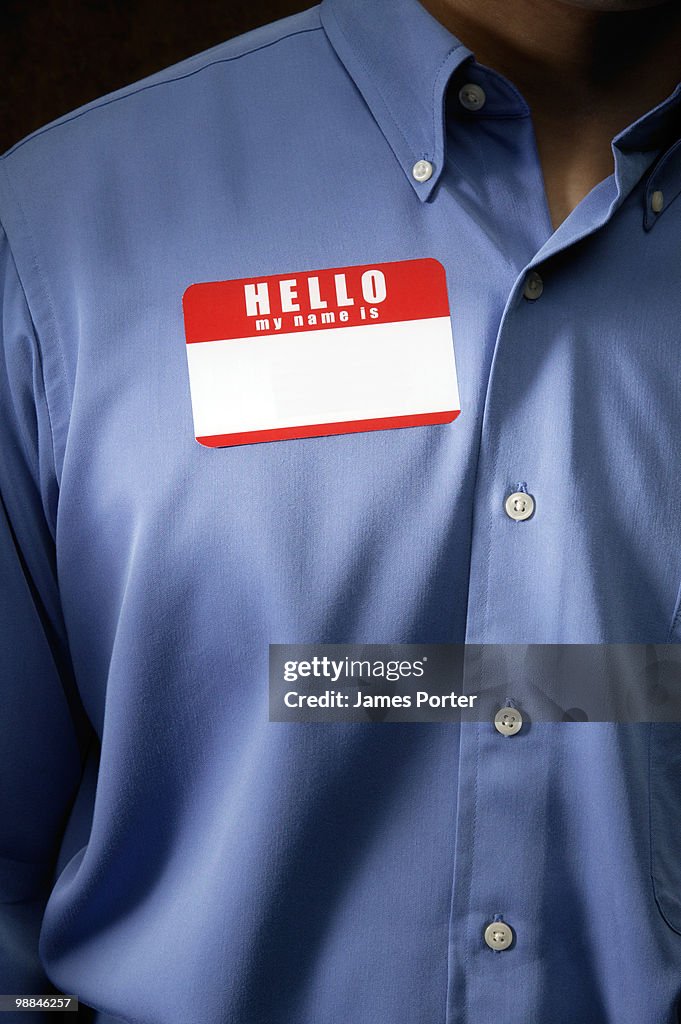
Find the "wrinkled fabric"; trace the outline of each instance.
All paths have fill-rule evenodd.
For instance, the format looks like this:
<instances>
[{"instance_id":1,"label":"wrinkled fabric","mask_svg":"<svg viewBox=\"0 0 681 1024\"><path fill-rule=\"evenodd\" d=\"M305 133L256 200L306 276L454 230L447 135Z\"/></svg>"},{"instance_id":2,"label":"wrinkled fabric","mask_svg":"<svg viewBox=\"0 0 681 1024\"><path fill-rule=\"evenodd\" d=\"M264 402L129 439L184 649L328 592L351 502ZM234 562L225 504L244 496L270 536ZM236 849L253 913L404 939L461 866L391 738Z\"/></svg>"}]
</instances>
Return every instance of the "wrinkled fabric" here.
<instances>
[{"instance_id":1,"label":"wrinkled fabric","mask_svg":"<svg viewBox=\"0 0 681 1024\"><path fill-rule=\"evenodd\" d=\"M613 139L613 172L553 231L528 106L513 84L484 65L413 0L326 0L319 6L221 45L79 108L18 142L1 161L0 564L2 568L0 804L0 991L74 993L101 1024L411 1024L676 1022L681 985L681 734L678 726L527 722L515 737L503 737L488 723L330 725L268 722L268 643L675 643L681 641L681 416L679 90ZM181 296L190 284L418 258L437 258L446 272L462 413L451 423L207 449L194 440ZM514 944L502 953L487 948L482 932L497 915L514 928ZM536 512L526 522L509 519L503 503L518 488L534 496ZM459 88L472 81L486 90L486 104L473 114L458 103ZM530 269L542 274L543 293L534 301L522 293ZM434 164L431 179L418 183L410 169L423 158ZM9 1014L6 1023L50 1020L49 1014ZM652 212L652 192L664 193L662 212Z\"/></svg>"}]
</instances>

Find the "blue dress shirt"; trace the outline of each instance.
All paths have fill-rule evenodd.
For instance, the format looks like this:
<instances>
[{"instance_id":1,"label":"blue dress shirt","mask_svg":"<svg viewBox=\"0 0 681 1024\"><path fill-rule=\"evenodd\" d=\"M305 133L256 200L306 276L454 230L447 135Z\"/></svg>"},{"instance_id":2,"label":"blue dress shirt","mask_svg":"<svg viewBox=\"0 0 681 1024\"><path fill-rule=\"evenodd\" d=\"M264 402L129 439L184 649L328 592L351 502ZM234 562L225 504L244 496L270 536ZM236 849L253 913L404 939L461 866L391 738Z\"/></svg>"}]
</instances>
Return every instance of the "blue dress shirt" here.
<instances>
[{"instance_id":1,"label":"blue dress shirt","mask_svg":"<svg viewBox=\"0 0 681 1024\"><path fill-rule=\"evenodd\" d=\"M94 1008L98 1024L630 1024L677 1024L681 984L681 726L528 723L511 737L484 723L330 725L268 722L267 671L269 643L661 643L681 641L681 158L679 89L613 139L614 171L553 231L528 106L512 83L483 65L414 0L326 0L318 7L236 38L75 110L19 141L1 160L0 558L1 568L0 992L67 992ZM450 423L207 449L194 440L181 296L190 284L433 257L446 271L462 413ZM514 930L510 948L490 949L483 932L496 919ZM534 497L533 516L511 519L504 502L516 490ZM425 181L412 173L419 160L433 166Z\"/></svg>"}]
</instances>

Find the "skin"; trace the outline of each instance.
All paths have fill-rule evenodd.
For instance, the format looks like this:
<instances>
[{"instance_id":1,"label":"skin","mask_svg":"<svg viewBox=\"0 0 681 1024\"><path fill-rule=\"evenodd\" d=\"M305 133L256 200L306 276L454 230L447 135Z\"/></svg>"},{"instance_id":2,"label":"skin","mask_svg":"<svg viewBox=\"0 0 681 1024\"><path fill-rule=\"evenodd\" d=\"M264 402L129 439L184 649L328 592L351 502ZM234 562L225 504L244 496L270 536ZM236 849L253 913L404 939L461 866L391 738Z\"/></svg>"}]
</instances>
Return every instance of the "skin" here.
<instances>
[{"instance_id":1,"label":"skin","mask_svg":"<svg viewBox=\"0 0 681 1024\"><path fill-rule=\"evenodd\" d=\"M477 61L502 73L520 90L530 107L552 223L555 229L594 186L613 172L612 137L648 110L667 97L681 79L681 0L465 0L420 0L426 9L475 53Z\"/></svg>"}]
</instances>

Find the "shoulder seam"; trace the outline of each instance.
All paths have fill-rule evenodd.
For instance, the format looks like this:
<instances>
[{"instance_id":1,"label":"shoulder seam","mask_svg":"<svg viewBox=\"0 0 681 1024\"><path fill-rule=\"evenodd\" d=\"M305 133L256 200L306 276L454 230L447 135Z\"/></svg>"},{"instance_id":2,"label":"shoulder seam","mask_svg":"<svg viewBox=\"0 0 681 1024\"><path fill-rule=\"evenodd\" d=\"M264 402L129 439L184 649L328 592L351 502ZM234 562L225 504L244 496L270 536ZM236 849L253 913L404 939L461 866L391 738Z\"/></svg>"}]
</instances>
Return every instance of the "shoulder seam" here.
<instances>
[{"instance_id":1,"label":"shoulder seam","mask_svg":"<svg viewBox=\"0 0 681 1024\"><path fill-rule=\"evenodd\" d=\"M144 91L188 78L208 68L218 64L231 62L279 43L295 36L323 30L321 23L312 27L289 32L275 39L230 56L213 60L190 71L185 74L140 86L125 94L108 99L96 100L85 109L59 120L57 123L46 126L31 133L25 138L17 142L0 157L3 160L10 156L25 144L84 115L106 106L139 94Z\"/></svg>"},{"instance_id":2,"label":"shoulder seam","mask_svg":"<svg viewBox=\"0 0 681 1024\"><path fill-rule=\"evenodd\" d=\"M53 340L63 375L61 385L68 397L68 377L65 358L54 304L49 286L38 260L31 229L19 197L16 193L6 165L2 166L8 191L14 196L18 213L25 227L27 242L33 267L40 289L45 300L53 336ZM40 370L47 409L53 460L57 482L61 485L61 480L57 465L57 457L54 427L54 415L51 405L51 401L45 378L43 344L40 334L40 329L31 306L22 274L12 243L7 225L3 223L2 227L6 237L8 247L24 297L31 320L40 361Z\"/></svg>"}]
</instances>

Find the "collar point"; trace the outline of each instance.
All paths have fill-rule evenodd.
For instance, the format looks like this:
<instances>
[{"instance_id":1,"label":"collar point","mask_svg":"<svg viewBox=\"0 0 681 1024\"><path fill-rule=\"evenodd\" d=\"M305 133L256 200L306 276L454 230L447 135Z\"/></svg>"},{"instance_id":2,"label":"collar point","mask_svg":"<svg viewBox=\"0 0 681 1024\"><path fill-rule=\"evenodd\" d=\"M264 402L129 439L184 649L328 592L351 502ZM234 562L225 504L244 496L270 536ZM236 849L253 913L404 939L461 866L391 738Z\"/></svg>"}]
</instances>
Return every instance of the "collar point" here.
<instances>
[{"instance_id":1,"label":"collar point","mask_svg":"<svg viewBox=\"0 0 681 1024\"><path fill-rule=\"evenodd\" d=\"M419 199L423 201L428 200L442 175L442 168L432 162L425 159L419 159L414 163L404 166L403 169Z\"/></svg>"}]
</instances>

